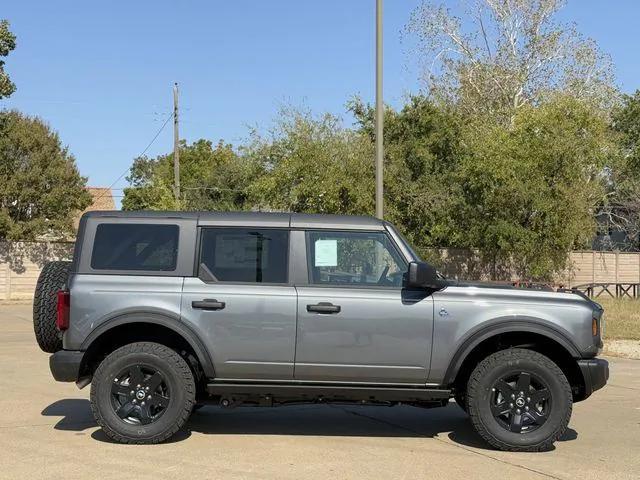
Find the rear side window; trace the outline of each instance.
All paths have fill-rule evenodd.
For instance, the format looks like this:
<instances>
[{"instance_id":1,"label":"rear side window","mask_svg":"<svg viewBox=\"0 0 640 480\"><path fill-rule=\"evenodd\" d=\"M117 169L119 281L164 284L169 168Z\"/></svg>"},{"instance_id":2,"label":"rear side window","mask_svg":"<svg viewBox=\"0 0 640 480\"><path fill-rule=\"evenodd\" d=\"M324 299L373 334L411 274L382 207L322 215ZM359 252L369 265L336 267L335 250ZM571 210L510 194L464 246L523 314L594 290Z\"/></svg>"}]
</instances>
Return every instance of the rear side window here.
<instances>
[{"instance_id":1,"label":"rear side window","mask_svg":"<svg viewBox=\"0 0 640 480\"><path fill-rule=\"evenodd\" d=\"M108 224L104 223L97 226L91 260L91 268L95 270L122 270L145 271L172 271L176 269L176 264L178 247L179 229L178 225L154 224Z\"/></svg>"},{"instance_id":2,"label":"rear side window","mask_svg":"<svg viewBox=\"0 0 640 480\"><path fill-rule=\"evenodd\" d=\"M271 229L233 228L205 228L202 233L200 267L208 277L220 282L277 283L286 283L288 267L287 257L288 247L288 231Z\"/></svg>"}]
</instances>

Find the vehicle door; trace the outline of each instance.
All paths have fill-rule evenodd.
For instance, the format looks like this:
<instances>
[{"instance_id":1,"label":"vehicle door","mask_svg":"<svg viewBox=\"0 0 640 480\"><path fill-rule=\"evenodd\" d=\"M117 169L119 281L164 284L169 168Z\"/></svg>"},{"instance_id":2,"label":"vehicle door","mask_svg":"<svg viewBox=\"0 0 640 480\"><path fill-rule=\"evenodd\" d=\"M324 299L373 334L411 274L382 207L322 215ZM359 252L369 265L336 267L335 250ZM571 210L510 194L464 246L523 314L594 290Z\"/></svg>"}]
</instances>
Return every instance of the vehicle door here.
<instances>
[{"instance_id":1,"label":"vehicle door","mask_svg":"<svg viewBox=\"0 0 640 480\"><path fill-rule=\"evenodd\" d=\"M433 327L433 301L427 292L403 289L403 278L408 264L386 231L354 231L310 230L305 233L308 282L296 285L298 293L298 315L295 378L301 380L402 384L425 384L428 373Z\"/></svg>"},{"instance_id":2,"label":"vehicle door","mask_svg":"<svg viewBox=\"0 0 640 480\"><path fill-rule=\"evenodd\" d=\"M182 299L182 315L185 321L189 322L205 342L212 356L217 379L292 379L295 348L296 322L296 290L289 282L289 232L287 228L201 227L197 277L185 278Z\"/></svg>"}]
</instances>

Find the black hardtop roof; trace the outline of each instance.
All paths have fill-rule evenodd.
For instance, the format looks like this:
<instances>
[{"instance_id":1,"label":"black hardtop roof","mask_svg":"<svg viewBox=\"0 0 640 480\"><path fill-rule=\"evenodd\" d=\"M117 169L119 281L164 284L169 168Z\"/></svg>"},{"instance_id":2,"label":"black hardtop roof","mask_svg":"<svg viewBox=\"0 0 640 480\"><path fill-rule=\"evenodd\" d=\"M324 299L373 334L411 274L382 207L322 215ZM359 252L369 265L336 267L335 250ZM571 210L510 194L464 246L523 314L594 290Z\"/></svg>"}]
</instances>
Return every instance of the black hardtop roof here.
<instances>
[{"instance_id":1,"label":"black hardtop roof","mask_svg":"<svg viewBox=\"0 0 640 480\"><path fill-rule=\"evenodd\" d=\"M173 219L196 220L201 226L241 226L264 227L318 228L380 230L384 228L385 222L376 218L367 216L336 215L328 214L311 214L276 212L216 212L208 211L196 212L174 211L93 211L84 213L83 217L89 218L154 219Z\"/></svg>"}]
</instances>

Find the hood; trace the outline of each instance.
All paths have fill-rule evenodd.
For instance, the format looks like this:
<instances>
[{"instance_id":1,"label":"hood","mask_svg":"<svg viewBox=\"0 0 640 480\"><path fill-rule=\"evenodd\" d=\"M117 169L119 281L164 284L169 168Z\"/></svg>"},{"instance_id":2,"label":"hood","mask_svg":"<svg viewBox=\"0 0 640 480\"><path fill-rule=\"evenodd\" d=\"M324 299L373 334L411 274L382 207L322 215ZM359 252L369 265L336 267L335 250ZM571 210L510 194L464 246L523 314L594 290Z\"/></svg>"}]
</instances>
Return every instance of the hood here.
<instances>
[{"instance_id":1,"label":"hood","mask_svg":"<svg viewBox=\"0 0 640 480\"><path fill-rule=\"evenodd\" d=\"M524 286L515 286L507 283L475 281L467 281L451 280L447 279L446 281L449 286L462 287L473 287L487 289L500 289L507 290L530 291L557 293L570 293L578 296L585 300L596 309L603 310L602 306L590 298L584 293L580 291L572 289L555 289L551 287L543 285L523 287Z\"/></svg>"}]
</instances>

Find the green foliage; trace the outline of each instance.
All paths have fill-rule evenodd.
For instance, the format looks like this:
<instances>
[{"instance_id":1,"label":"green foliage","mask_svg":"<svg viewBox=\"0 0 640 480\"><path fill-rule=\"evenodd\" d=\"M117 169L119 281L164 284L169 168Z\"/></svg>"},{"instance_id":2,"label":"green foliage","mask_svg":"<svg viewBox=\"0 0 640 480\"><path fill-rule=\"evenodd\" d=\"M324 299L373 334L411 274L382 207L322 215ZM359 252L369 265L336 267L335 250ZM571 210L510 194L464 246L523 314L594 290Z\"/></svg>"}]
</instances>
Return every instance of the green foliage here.
<instances>
[{"instance_id":1,"label":"green foliage","mask_svg":"<svg viewBox=\"0 0 640 480\"><path fill-rule=\"evenodd\" d=\"M283 112L269 138L264 138L254 132L250 142L242 147L239 155L230 145L220 142L214 148L210 141L200 140L188 146L183 142L180 149L180 170L182 197L177 203L173 193L173 153L152 159L144 157L135 159L128 178L131 186L124 191L123 210L159 209L206 210L241 210L252 209L355 214L369 214L373 212L373 184L372 145L365 135L341 127L338 118L327 115L316 119L307 113L290 110Z\"/></svg>"},{"instance_id":2,"label":"green foliage","mask_svg":"<svg viewBox=\"0 0 640 480\"><path fill-rule=\"evenodd\" d=\"M459 188L460 195L458 204L451 213L455 227L447 236L459 247L478 248L485 259L512 265L524 278L546 280L566 266L567 254L573 248L587 246L595 233L594 210L604 196L607 178L604 172L616 162L616 146L605 116L585 103L570 97L559 97L539 107L524 107L515 115L513 128L483 123L468 124L463 131L460 163L450 182Z\"/></svg>"},{"instance_id":3,"label":"green foliage","mask_svg":"<svg viewBox=\"0 0 640 480\"><path fill-rule=\"evenodd\" d=\"M245 152L248 158L260 164L263 174L251 187L253 199L260 208L299 212L350 214L372 214L374 210L374 182L373 149L369 137L341 126L339 119L328 114L317 118L306 112L284 110L270 138L266 139L254 134L253 140Z\"/></svg>"},{"instance_id":4,"label":"green foliage","mask_svg":"<svg viewBox=\"0 0 640 480\"><path fill-rule=\"evenodd\" d=\"M603 198L608 177L603 173L615 166L617 148L605 115L590 104L565 96L559 96L538 107L522 106L509 126L479 117L476 122L440 107L423 97L413 97L400 112L385 111L385 143L386 147L385 184L386 217L400 228L420 253L429 258L433 246L475 250L487 264L509 266L528 279L548 279L566 266L567 253L573 248L586 246L594 232L594 208ZM373 138L373 110L357 101L350 104L362 130Z\"/></svg>"},{"instance_id":5,"label":"green foliage","mask_svg":"<svg viewBox=\"0 0 640 480\"><path fill-rule=\"evenodd\" d=\"M632 95L623 96L622 103L614 110L612 127L618 138L622 154L618 167L612 170L610 175L609 194L601 205L600 212L601 222L607 227L611 227L625 233L630 244L638 247L640 238L640 89Z\"/></svg>"},{"instance_id":6,"label":"green foliage","mask_svg":"<svg viewBox=\"0 0 640 480\"><path fill-rule=\"evenodd\" d=\"M451 242L444 235L452 230L444 227L450 220L448 216L455 198L455 187L445 180L456 167L460 127L458 119L454 114L437 106L424 96L413 96L399 113L387 108L385 112L385 217L397 226L414 246L424 255L429 247L447 246ZM374 109L357 99L348 104L358 123L360 130L374 142Z\"/></svg>"},{"instance_id":7,"label":"green foliage","mask_svg":"<svg viewBox=\"0 0 640 480\"><path fill-rule=\"evenodd\" d=\"M174 179L173 164L173 153L152 159L145 157L135 159L128 178L131 187L125 189L122 207L126 210L241 210L247 208L248 187L259 171L257 165L248 158L238 156L231 145L220 142L214 146L209 140L199 140L188 146L184 140L180 146L180 162L181 200L176 201L173 190Z\"/></svg>"},{"instance_id":8,"label":"green foliage","mask_svg":"<svg viewBox=\"0 0 640 480\"><path fill-rule=\"evenodd\" d=\"M622 104L614 111L613 120L613 129L620 134L621 145L624 150L624 154L627 159L627 164L629 168L628 174L640 176L640 90L638 90L632 95L623 95Z\"/></svg>"},{"instance_id":9,"label":"green foliage","mask_svg":"<svg viewBox=\"0 0 640 480\"><path fill-rule=\"evenodd\" d=\"M89 193L85 190L86 178L80 176L73 157L61 143L57 135L41 119L29 117L15 111L2 111L0 115L0 238L14 240L31 240L37 236L46 234L58 237L63 237L71 234L73 230L72 220L76 212L82 210L90 204L91 200Z\"/></svg>"},{"instance_id":10,"label":"green foliage","mask_svg":"<svg viewBox=\"0 0 640 480\"><path fill-rule=\"evenodd\" d=\"M0 57L6 57L16 46L16 37L9 29L9 22L6 20L0 20ZM0 99L10 96L15 90L15 86L4 70L4 61L0 59Z\"/></svg>"}]
</instances>

